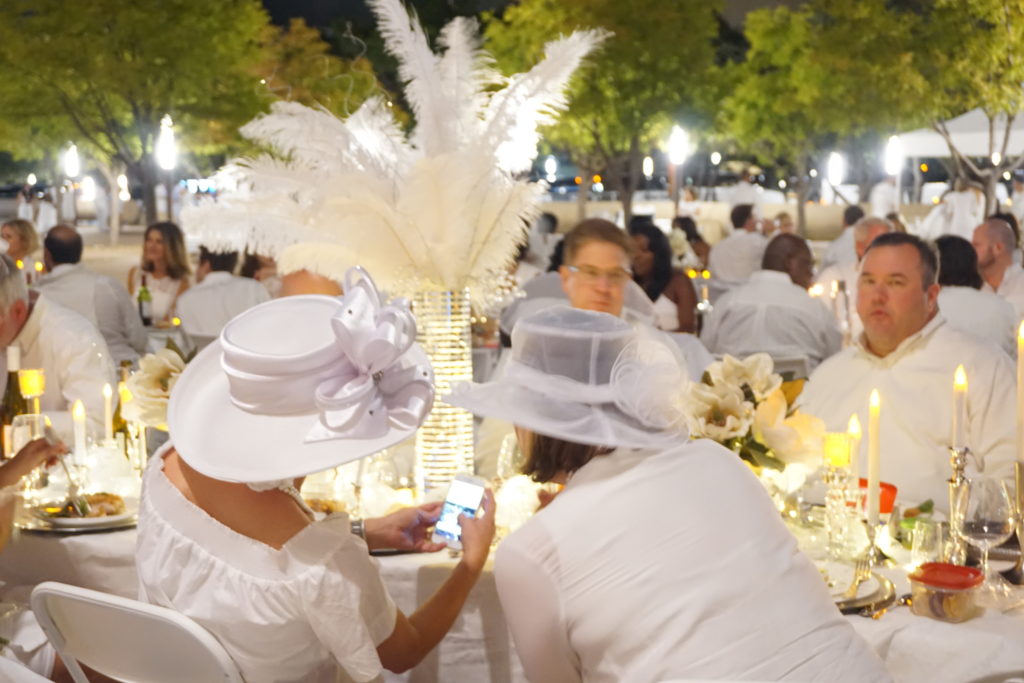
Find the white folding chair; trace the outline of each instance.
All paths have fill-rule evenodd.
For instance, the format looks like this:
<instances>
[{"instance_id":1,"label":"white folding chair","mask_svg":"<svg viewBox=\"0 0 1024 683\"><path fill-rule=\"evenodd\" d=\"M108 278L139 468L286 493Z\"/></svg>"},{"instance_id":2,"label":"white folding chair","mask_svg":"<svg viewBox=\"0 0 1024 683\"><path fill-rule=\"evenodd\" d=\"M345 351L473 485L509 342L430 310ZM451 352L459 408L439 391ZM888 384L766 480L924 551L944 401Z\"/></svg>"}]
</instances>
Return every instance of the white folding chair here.
<instances>
[{"instance_id":1,"label":"white folding chair","mask_svg":"<svg viewBox=\"0 0 1024 683\"><path fill-rule=\"evenodd\" d=\"M807 379L810 374L810 364L809 359L805 356L773 356L774 368L774 372L790 379Z\"/></svg>"},{"instance_id":2,"label":"white folding chair","mask_svg":"<svg viewBox=\"0 0 1024 683\"><path fill-rule=\"evenodd\" d=\"M219 642L208 632L186 616L171 610L100 592L55 582L43 582L34 589L31 596L31 606L42 628L77 683L88 683L79 662L109 677L134 683L207 682L244 683L236 666Z\"/></svg>"}]
</instances>

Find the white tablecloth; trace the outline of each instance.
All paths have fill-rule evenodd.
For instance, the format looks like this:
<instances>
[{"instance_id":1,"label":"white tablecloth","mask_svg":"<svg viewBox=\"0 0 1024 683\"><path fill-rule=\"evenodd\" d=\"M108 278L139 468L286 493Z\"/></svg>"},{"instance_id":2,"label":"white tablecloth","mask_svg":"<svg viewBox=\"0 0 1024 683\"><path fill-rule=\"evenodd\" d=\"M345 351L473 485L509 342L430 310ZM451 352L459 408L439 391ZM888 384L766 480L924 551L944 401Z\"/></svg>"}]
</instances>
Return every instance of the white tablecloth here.
<instances>
[{"instance_id":1,"label":"white tablecloth","mask_svg":"<svg viewBox=\"0 0 1024 683\"><path fill-rule=\"evenodd\" d=\"M962 624L948 624L913 615L907 607L897 608L877 620L848 616L854 627L874 648L899 683L933 683L937 681L1024 681L1024 613L1004 614L990 613ZM12 585L55 580L135 598L138 583L134 567L135 530L117 532L70 536L20 533L0 555L0 579ZM421 683L448 681L511 683L524 680L497 597L492 573L485 571L447 637L418 667L403 675L386 674L385 680ZM384 579L397 605L409 614L437 589L450 570L452 562L444 552L428 555L399 555L379 558ZM895 582L898 593L908 592L909 584L897 569L885 573Z\"/></svg>"}]
</instances>

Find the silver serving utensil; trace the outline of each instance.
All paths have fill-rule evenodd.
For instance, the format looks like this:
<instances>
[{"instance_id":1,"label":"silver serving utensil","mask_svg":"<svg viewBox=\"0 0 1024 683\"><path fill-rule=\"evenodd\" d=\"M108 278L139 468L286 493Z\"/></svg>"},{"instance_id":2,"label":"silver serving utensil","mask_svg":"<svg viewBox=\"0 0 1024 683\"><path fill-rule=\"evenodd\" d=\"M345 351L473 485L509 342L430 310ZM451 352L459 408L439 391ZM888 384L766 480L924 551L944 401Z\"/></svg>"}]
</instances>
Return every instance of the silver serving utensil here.
<instances>
[{"instance_id":1,"label":"silver serving utensil","mask_svg":"<svg viewBox=\"0 0 1024 683\"><path fill-rule=\"evenodd\" d=\"M856 597L861 584L869 578L871 566L869 560L865 557L857 559L854 568L854 576L850 586L843 594L843 599L852 599Z\"/></svg>"},{"instance_id":2,"label":"silver serving utensil","mask_svg":"<svg viewBox=\"0 0 1024 683\"><path fill-rule=\"evenodd\" d=\"M891 603L878 609L871 607L866 608L857 613L858 615L866 618L870 618L877 621L889 611L898 607L911 605L912 601L912 597L910 592L901 596Z\"/></svg>"},{"instance_id":3,"label":"silver serving utensil","mask_svg":"<svg viewBox=\"0 0 1024 683\"><path fill-rule=\"evenodd\" d=\"M68 504L82 517L86 517L89 509L88 503L84 498L79 495L79 486L76 480L72 477L63 455L58 458L68 480Z\"/></svg>"}]
</instances>

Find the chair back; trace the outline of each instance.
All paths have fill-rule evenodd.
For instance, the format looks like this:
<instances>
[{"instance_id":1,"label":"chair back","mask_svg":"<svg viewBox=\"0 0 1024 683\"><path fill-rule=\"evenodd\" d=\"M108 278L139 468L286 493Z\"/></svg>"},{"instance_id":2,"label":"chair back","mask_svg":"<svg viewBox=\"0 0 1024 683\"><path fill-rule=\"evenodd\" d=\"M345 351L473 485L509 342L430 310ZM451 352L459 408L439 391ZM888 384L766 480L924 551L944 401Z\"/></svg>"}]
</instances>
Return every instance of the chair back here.
<instances>
[{"instance_id":1,"label":"chair back","mask_svg":"<svg viewBox=\"0 0 1024 683\"><path fill-rule=\"evenodd\" d=\"M55 582L43 582L34 589L31 596L31 607L42 628L77 683L88 683L79 662L111 678L138 683L167 683L178 681L244 683L236 666L219 642L208 632L186 616L171 610L100 592Z\"/></svg>"},{"instance_id":2,"label":"chair back","mask_svg":"<svg viewBox=\"0 0 1024 683\"><path fill-rule=\"evenodd\" d=\"M774 372L782 376L788 380L807 379L810 374L810 363L808 357L804 356L777 356L773 355Z\"/></svg>"}]
</instances>

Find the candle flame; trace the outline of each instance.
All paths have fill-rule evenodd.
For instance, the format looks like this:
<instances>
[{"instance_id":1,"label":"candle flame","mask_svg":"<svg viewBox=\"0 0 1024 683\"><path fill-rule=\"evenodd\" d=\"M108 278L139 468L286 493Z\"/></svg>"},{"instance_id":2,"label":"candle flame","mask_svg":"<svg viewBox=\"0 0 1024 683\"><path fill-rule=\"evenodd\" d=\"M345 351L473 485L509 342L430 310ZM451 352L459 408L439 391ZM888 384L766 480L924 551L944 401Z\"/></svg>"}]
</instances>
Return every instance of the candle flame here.
<instances>
[{"instance_id":1,"label":"candle flame","mask_svg":"<svg viewBox=\"0 0 1024 683\"><path fill-rule=\"evenodd\" d=\"M181 324L181 320L179 317L175 316L176 317L173 317L171 323L175 326L180 326Z\"/></svg>"},{"instance_id":2,"label":"candle flame","mask_svg":"<svg viewBox=\"0 0 1024 683\"><path fill-rule=\"evenodd\" d=\"M35 271L40 273L43 271L44 267L43 263L38 261L34 263L34 267Z\"/></svg>"},{"instance_id":3,"label":"candle flame","mask_svg":"<svg viewBox=\"0 0 1024 683\"><path fill-rule=\"evenodd\" d=\"M689 278L694 279L697 277L698 273L696 269L687 269L687 274Z\"/></svg>"},{"instance_id":4,"label":"candle flame","mask_svg":"<svg viewBox=\"0 0 1024 683\"><path fill-rule=\"evenodd\" d=\"M19 270L24 268L24 264L23 260L19 259L17 260L16 261L16 265Z\"/></svg>"},{"instance_id":5,"label":"candle flame","mask_svg":"<svg viewBox=\"0 0 1024 683\"><path fill-rule=\"evenodd\" d=\"M877 389L873 389L870 395L869 404L871 408L876 408L876 409L880 407L880 395Z\"/></svg>"},{"instance_id":6,"label":"candle flame","mask_svg":"<svg viewBox=\"0 0 1024 683\"><path fill-rule=\"evenodd\" d=\"M1018 342L1024 344L1024 321L1022 321L1018 329Z\"/></svg>"},{"instance_id":7,"label":"candle flame","mask_svg":"<svg viewBox=\"0 0 1024 683\"><path fill-rule=\"evenodd\" d=\"M963 364L957 366L954 377L954 389L960 391L966 391L968 386L966 373Z\"/></svg>"},{"instance_id":8,"label":"candle flame","mask_svg":"<svg viewBox=\"0 0 1024 683\"><path fill-rule=\"evenodd\" d=\"M108 383L103 386L102 394L105 399L110 399L112 396L112 390L111 385Z\"/></svg>"},{"instance_id":9,"label":"candle flame","mask_svg":"<svg viewBox=\"0 0 1024 683\"><path fill-rule=\"evenodd\" d=\"M120 402L122 406L128 402L132 400L132 395L125 382L118 382L118 391Z\"/></svg>"},{"instance_id":10,"label":"candle flame","mask_svg":"<svg viewBox=\"0 0 1024 683\"><path fill-rule=\"evenodd\" d=\"M862 434L861 425L857 415L853 414L850 418L848 424L848 433L852 439L860 439Z\"/></svg>"},{"instance_id":11,"label":"candle flame","mask_svg":"<svg viewBox=\"0 0 1024 683\"><path fill-rule=\"evenodd\" d=\"M824 287L820 284L815 284L809 288L808 292L811 297L821 297L824 292Z\"/></svg>"},{"instance_id":12,"label":"candle flame","mask_svg":"<svg viewBox=\"0 0 1024 683\"><path fill-rule=\"evenodd\" d=\"M74 401L72 408L72 415L75 420L80 420L85 418L85 410L83 402L79 399Z\"/></svg>"},{"instance_id":13,"label":"candle flame","mask_svg":"<svg viewBox=\"0 0 1024 683\"><path fill-rule=\"evenodd\" d=\"M711 274L709 270L705 269L704 269L701 274L703 279L709 279L711 278Z\"/></svg>"}]
</instances>

